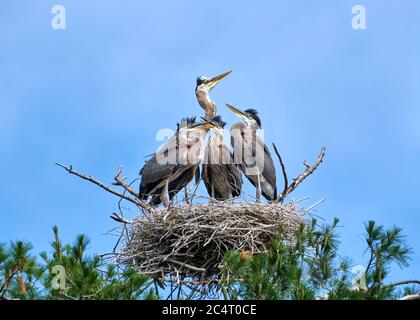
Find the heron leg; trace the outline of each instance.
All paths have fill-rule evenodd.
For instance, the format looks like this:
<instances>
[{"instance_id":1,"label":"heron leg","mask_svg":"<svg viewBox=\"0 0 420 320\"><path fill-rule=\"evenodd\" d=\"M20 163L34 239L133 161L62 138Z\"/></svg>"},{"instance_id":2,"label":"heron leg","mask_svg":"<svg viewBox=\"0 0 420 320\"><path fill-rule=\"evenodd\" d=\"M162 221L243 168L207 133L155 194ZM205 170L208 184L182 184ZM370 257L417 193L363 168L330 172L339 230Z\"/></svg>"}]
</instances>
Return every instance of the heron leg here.
<instances>
[{"instance_id":1,"label":"heron leg","mask_svg":"<svg viewBox=\"0 0 420 320\"><path fill-rule=\"evenodd\" d=\"M214 202L215 196L214 185L215 184L211 183L211 202Z\"/></svg>"},{"instance_id":2,"label":"heron leg","mask_svg":"<svg viewBox=\"0 0 420 320\"><path fill-rule=\"evenodd\" d=\"M187 187L185 187L184 190L184 201L186 204L190 204L190 200Z\"/></svg>"},{"instance_id":3,"label":"heron leg","mask_svg":"<svg viewBox=\"0 0 420 320\"><path fill-rule=\"evenodd\" d=\"M233 189L229 188L229 193L228 197L229 195L229 200L230 204L233 204L233 197L232 190Z\"/></svg>"},{"instance_id":4,"label":"heron leg","mask_svg":"<svg viewBox=\"0 0 420 320\"><path fill-rule=\"evenodd\" d=\"M170 201L168 189L169 183L169 179L167 179L165 183L164 187L160 196L161 197L161 201L167 209L169 207L170 203Z\"/></svg>"},{"instance_id":5,"label":"heron leg","mask_svg":"<svg viewBox=\"0 0 420 320\"><path fill-rule=\"evenodd\" d=\"M257 180L256 197L256 202L259 203L261 198L261 179L259 174L257 174Z\"/></svg>"}]
</instances>

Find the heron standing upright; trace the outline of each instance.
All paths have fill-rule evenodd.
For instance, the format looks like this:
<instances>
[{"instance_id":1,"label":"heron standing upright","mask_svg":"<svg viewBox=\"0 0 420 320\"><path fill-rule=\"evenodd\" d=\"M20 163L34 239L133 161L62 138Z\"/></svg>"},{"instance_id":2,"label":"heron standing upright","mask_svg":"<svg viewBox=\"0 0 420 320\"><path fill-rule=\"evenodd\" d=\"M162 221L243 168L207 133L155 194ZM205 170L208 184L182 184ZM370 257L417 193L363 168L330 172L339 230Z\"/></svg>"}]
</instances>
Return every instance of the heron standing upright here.
<instances>
[{"instance_id":1,"label":"heron standing upright","mask_svg":"<svg viewBox=\"0 0 420 320\"><path fill-rule=\"evenodd\" d=\"M200 106L205 110L205 118L209 120L215 116L217 112L216 104L210 99L209 94L214 87L219 83L219 81L231 73L233 71L229 71L212 78L208 78L203 76L197 77L197 83L195 91L196 95L198 101Z\"/></svg>"},{"instance_id":2,"label":"heron standing upright","mask_svg":"<svg viewBox=\"0 0 420 320\"><path fill-rule=\"evenodd\" d=\"M233 161L233 157L229 149L223 142L223 129L226 123L222 121L221 116L216 116L210 121L214 125L211 129L213 135L209 137L206 150L206 156L204 159L202 167L202 179L210 196L218 200L224 200L239 196L241 194L242 182L241 172Z\"/></svg>"},{"instance_id":3,"label":"heron standing upright","mask_svg":"<svg viewBox=\"0 0 420 320\"><path fill-rule=\"evenodd\" d=\"M256 199L259 203L262 194L268 201L274 201L277 195L276 182L276 173L274 163L267 145L257 135L257 130L261 128L261 121L255 109L249 109L242 111L226 103L227 107L244 121L233 124L231 131L231 140L234 151L234 160L247 178L256 188Z\"/></svg>"},{"instance_id":4,"label":"heron standing upright","mask_svg":"<svg viewBox=\"0 0 420 320\"><path fill-rule=\"evenodd\" d=\"M171 198L169 191L171 183L174 188L171 193L172 197L181 189L176 190L176 185L180 182L182 175L191 170L195 171L200 164L204 157L205 139L206 133L213 125L208 122L203 122L196 124L179 126L179 130L175 133L163 147L148 160L140 171L141 179L139 194L140 200L145 200L150 196L154 197L158 196L161 201L152 198L152 202L160 203L160 201L167 207L169 206ZM192 180L194 173L190 179L187 183Z\"/></svg>"}]
</instances>

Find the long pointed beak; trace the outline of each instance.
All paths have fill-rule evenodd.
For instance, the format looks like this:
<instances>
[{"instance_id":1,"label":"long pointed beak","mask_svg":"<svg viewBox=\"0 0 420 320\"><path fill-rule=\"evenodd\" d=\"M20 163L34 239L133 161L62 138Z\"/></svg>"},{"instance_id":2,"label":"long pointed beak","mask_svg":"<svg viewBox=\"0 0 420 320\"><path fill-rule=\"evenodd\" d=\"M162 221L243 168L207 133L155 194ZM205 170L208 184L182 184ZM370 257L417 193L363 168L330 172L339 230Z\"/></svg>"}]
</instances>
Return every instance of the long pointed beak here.
<instances>
[{"instance_id":1,"label":"long pointed beak","mask_svg":"<svg viewBox=\"0 0 420 320\"><path fill-rule=\"evenodd\" d=\"M237 115L242 118L243 117L248 118L246 114L242 111L238 109L227 103L225 104L227 108L228 108Z\"/></svg>"},{"instance_id":2,"label":"long pointed beak","mask_svg":"<svg viewBox=\"0 0 420 320\"><path fill-rule=\"evenodd\" d=\"M215 77L210 79L209 82L212 82L217 81L217 82L229 75L232 71L228 71L226 72L221 74Z\"/></svg>"},{"instance_id":3,"label":"long pointed beak","mask_svg":"<svg viewBox=\"0 0 420 320\"><path fill-rule=\"evenodd\" d=\"M191 125L191 129L206 129L206 130L210 129L214 127L214 123L213 125L212 123L208 121L204 121L202 122L201 122L192 126Z\"/></svg>"},{"instance_id":4,"label":"long pointed beak","mask_svg":"<svg viewBox=\"0 0 420 320\"><path fill-rule=\"evenodd\" d=\"M249 116L244 112L234 107L233 106L226 103L225 105L248 125L250 124L251 120Z\"/></svg>"},{"instance_id":5,"label":"long pointed beak","mask_svg":"<svg viewBox=\"0 0 420 320\"><path fill-rule=\"evenodd\" d=\"M203 117L201 117L201 120L206 123L210 123L211 125L211 127L209 129L212 131L217 131L218 128L219 130L219 126L216 124L218 123L216 123L211 120L207 119Z\"/></svg>"},{"instance_id":6,"label":"long pointed beak","mask_svg":"<svg viewBox=\"0 0 420 320\"><path fill-rule=\"evenodd\" d=\"M209 90L212 90L219 82L222 79L229 75L232 71L227 71L229 72L226 72L208 80Z\"/></svg>"}]
</instances>

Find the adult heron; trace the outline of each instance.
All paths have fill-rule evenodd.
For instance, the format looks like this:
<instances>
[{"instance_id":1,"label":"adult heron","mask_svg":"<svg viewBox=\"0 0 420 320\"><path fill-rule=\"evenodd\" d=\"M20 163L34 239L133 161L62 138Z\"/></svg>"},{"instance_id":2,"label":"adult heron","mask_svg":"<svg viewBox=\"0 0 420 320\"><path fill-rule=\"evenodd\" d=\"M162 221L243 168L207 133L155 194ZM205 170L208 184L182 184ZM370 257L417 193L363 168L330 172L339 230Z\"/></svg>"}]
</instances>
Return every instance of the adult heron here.
<instances>
[{"instance_id":1,"label":"adult heron","mask_svg":"<svg viewBox=\"0 0 420 320\"><path fill-rule=\"evenodd\" d=\"M152 203L158 204L161 202L168 208L171 199L183 188L179 188L179 184L185 185L189 183L194 176L195 171L203 159L205 154L205 137L207 132L213 125L208 122L204 122L188 125L188 121L186 125L180 125L178 130L161 149L157 152L148 160L140 171L141 179L139 194L140 199L145 200L152 195ZM159 202L155 197L159 197Z\"/></svg>"},{"instance_id":2,"label":"adult heron","mask_svg":"<svg viewBox=\"0 0 420 320\"><path fill-rule=\"evenodd\" d=\"M223 129L226 124L222 119L221 116L216 116L210 121L214 125L211 129L213 135L210 136L207 143L206 154L202 166L202 179L210 196L220 201L240 196L242 187L242 179L241 172L233 162L233 156L228 148L223 141Z\"/></svg>"},{"instance_id":3,"label":"adult heron","mask_svg":"<svg viewBox=\"0 0 420 320\"><path fill-rule=\"evenodd\" d=\"M267 146L257 134L257 130L261 128L261 121L255 109L248 109L243 111L228 104L225 105L244 121L233 124L231 131L231 141L234 151L234 160L247 178L256 188L256 199L259 203L262 194L267 200L272 201L277 197L276 181L276 173L274 163L269 150Z\"/></svg>"}]
</instances>

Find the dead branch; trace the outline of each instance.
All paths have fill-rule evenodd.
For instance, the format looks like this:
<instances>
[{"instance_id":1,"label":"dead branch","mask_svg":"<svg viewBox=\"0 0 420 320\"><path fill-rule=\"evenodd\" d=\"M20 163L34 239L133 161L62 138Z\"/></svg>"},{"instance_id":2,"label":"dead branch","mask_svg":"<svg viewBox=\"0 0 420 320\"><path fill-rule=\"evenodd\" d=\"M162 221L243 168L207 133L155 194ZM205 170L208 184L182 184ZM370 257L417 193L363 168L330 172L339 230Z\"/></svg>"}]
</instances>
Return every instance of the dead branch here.
<instances>
[{"instance_id":1,"label":"dead branch","mask_svg":"<svg viewBox=\"0 0 420 320\"><path fill-rule=\"evenodd\" d=\"M112 184L116 186L120 186L123 188L137 199L139 199L139 194L132 189L130 185L125 183L126 177L122 178L120 176L122 172L122 166L118 167L116 172L114 176L114 181L116 181Z\"/></svg>"},{"instance_id":2,"label":"dead branch","mask_svg":"<svg viewBox=\"0 0 420 320\"><path fill-rule=\"evenodd\" d=\"M73 169L71 165L69 166L64 165L59 163L55 163L56 165L61 167L67 171L67 172L92 183L97 185L103 189L109 192L138 206L144 209L150 209L150 206L146 203L140 200L128 196L113 189L112 189L103 183L91 176L87 176L80 173ZM124 187L127 191L132 194L130 191L128 191L129 187L126 188Z\"/></svg>"},{"instance_id":3,"label":"dead branch","mask_svg":"<svg viewBox=\"0 0 420 320\"><path fill-rule=\"evenodd\" d=\"M129 220L125 219L125 218L119 215L115 212L112 213L112 216L109 217L115 221L125 224L132 224L133 222Z\"/></svg>"},{"instance_id":4,"label":"dead branch","mask_svg":"<svg viewBox=\"0 0 420 320\"><path fill-rule=\"evenodd\" d=\"M306 168L305 171L296 178L295 178L293 182L289 187L288 185L287 189L277 196L276 203L281 202L283 202L286 196L295 190L299 184L315 171L322 162L325 155L326 149L327 148L323 147L320 153L316 162L312 165L307 164L305 160L304 164ZM283 170L284 165L280 159L280 166L281 164ZM280 158L278 153L279 160Z\"/></svg>"},{"instance_id":5,"label":"dead branch","mask_svg":"<svg viewBox=\"0 0 420 320\"><path fill-rule=\"evenodd\" d=\"M167 259L167 261L178 265L182 267L185 267L192 270L193 271L200 272L204 272L207 271L203 268L199 268L188 264L184 262L180 262L176 260L172 259Z\"/></svg>"}]
</instances>

